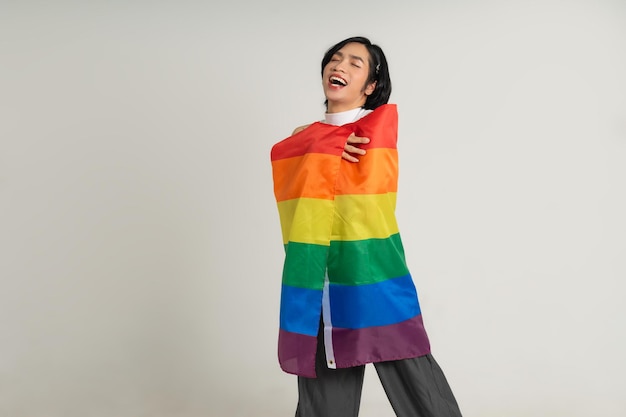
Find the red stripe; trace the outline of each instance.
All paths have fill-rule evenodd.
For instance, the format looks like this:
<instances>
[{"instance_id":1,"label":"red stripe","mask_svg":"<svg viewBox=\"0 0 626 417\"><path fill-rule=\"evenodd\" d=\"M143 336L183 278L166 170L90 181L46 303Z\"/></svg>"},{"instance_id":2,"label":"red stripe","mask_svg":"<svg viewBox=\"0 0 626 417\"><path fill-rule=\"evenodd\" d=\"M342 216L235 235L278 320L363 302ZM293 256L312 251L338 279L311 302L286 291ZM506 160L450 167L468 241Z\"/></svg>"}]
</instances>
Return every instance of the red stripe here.
<instances>
[{"instance_id":1,"label":"red stripe","mask_svg":"<svg viewBox=\"0 0 626 417\"><path fill-rule=\"evenodd\" d=\"M343 126L351 129L357 136L370 138L371 142L368 144L358 146L363 149L384 148L389 148L396 149L397 145L397 140L398 118L396 104L388 104L379 107L371 113L357 121Z\"/></svg>"},{"instance_id":2,"label":"red stripe","mask_svg":"<svg viewBox=\"0 0 626 417\"><path fill-rule=\"evenodd\" d=\"M340 156L343 151L347 137L353 132L349 129L320 123L316 122L304 130L279 142L273 146L271 153L271 159L272 161L299 156L309 153L315 153L328 154L336 156Z\"/></svg>"},{"instance_id":3,"label":"red stripe","mask_svg":"<svg viewBox=\"0 0 626 417\"><path fill-rule=\"evenodd\" d=\"M388 104L379 107L371 113L355 122L341 126L328 125L318 122L312 124L301 132L289 137L274 145L271 151L271 161L300 156L309 153L319 153L340 156L344 149L348 136L353 133L358 136L371 138L370 144L359 145L362 149L386 148L396 149L397 139L397 110L395 104Z\"/></svg>"}]
</instances>

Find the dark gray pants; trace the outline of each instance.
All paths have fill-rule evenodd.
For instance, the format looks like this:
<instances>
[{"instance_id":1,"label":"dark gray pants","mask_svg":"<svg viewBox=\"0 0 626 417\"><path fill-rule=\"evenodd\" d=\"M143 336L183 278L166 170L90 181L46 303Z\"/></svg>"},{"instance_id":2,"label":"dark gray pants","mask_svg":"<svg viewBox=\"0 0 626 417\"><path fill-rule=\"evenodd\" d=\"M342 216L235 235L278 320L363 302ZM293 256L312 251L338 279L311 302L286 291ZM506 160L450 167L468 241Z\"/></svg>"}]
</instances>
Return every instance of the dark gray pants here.
<instances>
[{"instance_id":1,"label":"dark gray pants","mask_svg":"<svg viewBox=\"0 0 626 417\"><path fill-rule=\"evenodd\" d=\"M462 417L459 408L445 376L431 354L421 357L394 361L375 363L375 367L384 389L397 417ZM326 364L323 340L320 334L318 341L316 364L317 378L298 377L298 385L299 399L295 417L358 417L365 366L339 369L328 369Z\"/></svg>"}]
</instances>

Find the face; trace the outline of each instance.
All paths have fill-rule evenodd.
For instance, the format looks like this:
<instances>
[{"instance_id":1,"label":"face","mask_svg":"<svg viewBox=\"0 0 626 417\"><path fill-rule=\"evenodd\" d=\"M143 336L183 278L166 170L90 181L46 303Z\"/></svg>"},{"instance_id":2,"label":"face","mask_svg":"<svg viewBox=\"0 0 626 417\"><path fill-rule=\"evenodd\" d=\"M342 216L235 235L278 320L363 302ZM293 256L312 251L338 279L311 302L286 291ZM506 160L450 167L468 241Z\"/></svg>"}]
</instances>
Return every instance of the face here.
<instances>
[{"instance_id":1,"label":"face","mask_svg":"<svg viewBox=\"0 0 626 417\"><path fill-rule=\"evenodd\" d=\"M368 51L365 45L358 43L348 43L333 55L329 63L324 67L322 79L322 83L325 95L328 102L328 113L335 113L361 107L365 104L368 95L372 94L377 83L367 83L370 66L369 62L370 56Z\"/></svg>"}]
</instances>

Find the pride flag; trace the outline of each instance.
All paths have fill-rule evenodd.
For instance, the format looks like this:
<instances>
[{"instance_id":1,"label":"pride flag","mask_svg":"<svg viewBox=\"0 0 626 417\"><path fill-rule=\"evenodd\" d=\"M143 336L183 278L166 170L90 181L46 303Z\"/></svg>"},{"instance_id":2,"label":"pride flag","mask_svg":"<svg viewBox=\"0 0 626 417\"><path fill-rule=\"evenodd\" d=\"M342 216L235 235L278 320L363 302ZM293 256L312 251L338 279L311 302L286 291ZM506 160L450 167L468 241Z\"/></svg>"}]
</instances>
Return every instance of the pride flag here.
<instances>
[{"instance_id":1,"label":"pride flag","mask_svg":"<svg viewBox=\"0 0 626 417\"><path fill-rule=\"evenodd\" d=\"M386 104L353 123L337 126L316 122L304 130L275 144L271 152L274 187L286 256L283 268L278 353L281 368L286 372L307 377L315 377L315 358L318 333L322 316L327 364L330 368L344 368L368 363L422 356L430 352L430 345L424 328L416 291L406 263L395 214L398 173L397 134L397 110L395 105ZM370 138L370 143L360 146L368 152L356 164L341 158L347 138L352 133Z\"/></svg>"}]
</instances>

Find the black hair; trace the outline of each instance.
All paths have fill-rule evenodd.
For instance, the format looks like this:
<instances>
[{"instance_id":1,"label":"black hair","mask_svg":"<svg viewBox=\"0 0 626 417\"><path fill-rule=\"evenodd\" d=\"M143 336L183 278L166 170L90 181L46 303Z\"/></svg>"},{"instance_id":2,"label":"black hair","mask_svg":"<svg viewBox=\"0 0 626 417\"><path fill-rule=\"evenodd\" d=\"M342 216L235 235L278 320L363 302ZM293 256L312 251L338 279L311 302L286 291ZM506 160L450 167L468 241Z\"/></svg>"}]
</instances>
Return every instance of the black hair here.
<instances>
[{"instance_id":1,"label":"black hair","mask_svg":"<svg viewBox=\"0 0 626 417\"><path fill-rule=\"evenodd\" d=\"M384 104L388 103L391 92L391 83L387 61L382 49L378 45L372 44L370 40L364 37L351 37L340 42L328 49L323 58L321 64L322 76L325 67L330 61L335 53L349 43L359 43L364 45L369 53L369 75L366 85L371 83L376 82L375 90L367 98L362 108L372 110ZM328 102L326 99L325 103L326 107Z\"/></svg>"}]
</instances>

